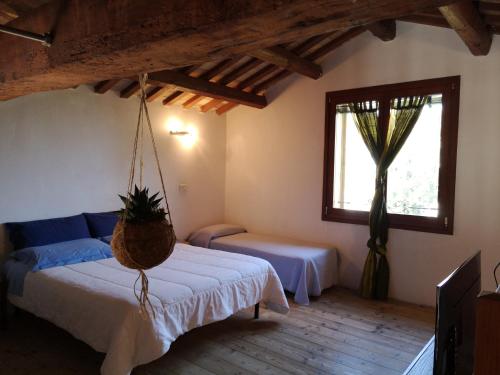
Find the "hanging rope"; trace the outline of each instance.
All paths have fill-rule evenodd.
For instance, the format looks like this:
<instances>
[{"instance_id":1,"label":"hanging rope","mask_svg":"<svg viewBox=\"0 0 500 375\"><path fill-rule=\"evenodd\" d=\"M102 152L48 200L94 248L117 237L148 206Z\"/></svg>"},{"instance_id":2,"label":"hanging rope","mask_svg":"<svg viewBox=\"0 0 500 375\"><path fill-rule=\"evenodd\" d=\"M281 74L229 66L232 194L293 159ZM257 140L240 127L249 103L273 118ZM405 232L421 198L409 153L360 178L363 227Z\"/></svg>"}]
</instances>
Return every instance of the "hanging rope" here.
<instances>
[{"instance_id":1,"label":"hanging rope","mask_svg":"<svg viewBox=\"0 0 500 375\"><path fill-rule=\"evenodd\" d=\"M167 233L166 236L161 238L160 245L164 247L161 261L163 261L171 254L175 241L175 234L173 231L172 220L168 203L164 179L160 164L159 156L146 101L146 92L147 74L144 74L139 77L140 91L140 105L139 112L133 145L132 158L130 165L127 192L129 198L132 194L133 188L136 177L136 168L138 163L139 173L139 183L141 190L143 186L144 152L144 122L146 122L150 137L160 180L165 207ZM132 257L128 242L129 239L126 233L128 227L125 218L130 208L128 203L125 208L125 215L115 229L112 243L112 247L116 257L122 264L130 268L137 269L139 274L134 284L134 293L139 303L141 316L148 317L148 306L155 318L155 313L148 296L149 292L149 281L144 271L160 263L151 264L150 259L146 263ZM159 223L158 232L165 228L165 222ZM140 279L140 292L138 292L137 285ZM156 246L155 250L159 250Z\"/></svg>"}]
</instances>

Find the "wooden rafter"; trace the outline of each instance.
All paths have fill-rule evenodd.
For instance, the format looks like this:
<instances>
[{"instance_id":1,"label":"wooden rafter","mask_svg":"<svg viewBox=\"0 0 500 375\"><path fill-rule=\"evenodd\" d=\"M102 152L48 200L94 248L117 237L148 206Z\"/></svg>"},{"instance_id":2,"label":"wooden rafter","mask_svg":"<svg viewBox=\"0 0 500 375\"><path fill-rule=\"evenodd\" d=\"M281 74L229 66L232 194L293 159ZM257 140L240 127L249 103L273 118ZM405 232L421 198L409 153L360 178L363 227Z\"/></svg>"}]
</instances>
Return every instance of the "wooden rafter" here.
<instances>
[{"instance_id":1,"label":"wooden rafter","mask_svg":"<svg viewBox=\"0 0 500 375\"><path fill-rule=\"evenodd\" d=\"M332 40L313 52L307 55L307 58L313 61L317 60L321 58L339 47L348 41L359 35L366 30L363 28L359 27L350 30L333 39ZM271 77L265 81L261 82L253 90L254 93L261 93L268 89L271 86L284 79L288 77L291 73L285 70L284 70Z\"/></svg>"},{"instance_id":2,"label":"wooden rafter","mask_svg":"<svg viewBox=\"0 0 500 375\"><path fill-rule=\"evenodd\" d=\"M250 89L251 85L266 77L281 70L279 67L271 65L267 65L262 68L235 86L236 87L244 90L246 89ZM300 56L317 44L320 43L333 34L331 33L327 33L315 36L308 39L293 49L293 53ZM217 108L217 113L221 114L235 107L237 105L229 105L229 103L219 107L223 102L219 100L212 100L201 107L202 112L207 112L213 108ZM238 78L238 76L228 77L232 80ZM233 81L225 80L227 85Z\"/></svg>"},{"instance_id":3,"label":"wooden rafter","mask_svg":"<svg viewBox=\"0 0 500 375\"><path fill-rule=\"evenodd\" d=\"M214 83L215 81L212 79L226 69L230 67L238 62L239 58L234 58L230 59L226 59L220 62L210 69L198 77L201 79L212 80ZM182 104L184 108L190 108L198 102L203 99L203 96L196 94L195 95Z\"/></svg>"},{"instance_id":4,"label":"wooden rafter","mask_svg":"<svg viewBox=\"0 0 500 375\"><path fill-rule=\"evenodd\" d=\"M110 79L112 80L107 80L99 82L94 88L94 90L96 93L103 94L107 92L108 91L120 81L119 79Z\"/></svg>"},{"instance_id":5,"label":"wooden rafter","mask_svg":"<svg viewBox=\"0 0 500 375\"><path fill-rule=\"evenodd\" d=\"M209 55L211 59L225 58L292 41L300 37L308 37L322 33L371 23L385 19L393 19L433 7L452 4L457 0L421 0L417 1L399 0L365 0L351 1L329 0L256 1L234 0L221 7L219 0L192 0L187 7L180 7L177 2L167 1L144 2L140 1L103 0L72 1L54 0L26 15L11 22L14 27L43 33L52 30L57 23L57 34L51 49L26 41L12 42L12 36L4 35L0 37L0 70L2 74L0 82L0 101L35 92L67 88L90 82L134 76L143 72L203 63ZM65 3L64 12L60 12L61 3ZM186 20L189 20L189 32L186 32Z\"/></svg>"},{"instance_id":6,"label":"wooden rafter","mask_svg":"<svg viewBox=\"0 0 500 375\"><path fill-rule=\"evenodd\" d=\"M365 31L365 29L361 27L357 27L345 32L328 42L318 49L306 55L307 60L314 61L319 59ZM282 70L270 77L253 88L252 92L258 94L262 93L271 86L288 77L292 74L290 71ZM237 106L233 105L225 104L217 109L217 113L220 115ZM299 54L301 50L305 52L305 48L308 48L307 44L296 46L295 52Z\"/></svg>"},{"instance_id":7,"label":"wooden rafter","mask_svg":"<svg viewBox=\"0 0 500 375\"><path fill-rule=\"evenodd\" d=\"M140 86L139 82L135 81L131 83L120 92L120 97L123 98L128 98L135 94L140 90Z\"/></svg>"},{"instance_id":8,"label":"wooden rafter","mask_svg":"<svg viewBox=\"0 0 500 375\"><path fill-rule=\"evenodd\" d=\"M221 104L223 103L223 100L218 99L214 99L210 101L202 106L201 107L201 111L205 113L206 112L210 111L211 109L216 108Z\"/></svg>"},{"instance_id":9,"label":"wooden rafter","mask_svg":"<svg viewBox=\"0 0 500 375\"><path fill-rule=\"evenodd\" d=\"M199 102L205 97L201 96L203 95L195 94L187 100L182 104L184 108L188 109L191 108Z\"/></svg>"},{"instance_id":10,"label":"wooden rafter","mask_svg":"<svg viewBox=\"0 0 500 375\"><path fill-rule=\"evenodd\" d=\"M171 105L177 99L182 95L183 95L183 91L177 90L164 99L163 98L162 104L165 105Z\"/></svg>"},{"instance_id":11,"label":"wooden rafter","mask_svg":"<svg viewBox=\"0 0 500 375\"><path fill-rule=\"evenodd\" d=\"M275 46L251 52L251 55L259 59L296 73L315 79L322 77L322 70L320 66L299 56L296 54L280 46Z\"/></svg>"},{"instance_id":12,"label":"wooden rafter","mask_svg":"<svg viewBox=\"0 0 500 375\"><path fill-rule=\"evenodd\" d=\"M485 24L473 2L469 0L465 0L446 6L439 8L440 11L449 24L456 32L467 46L473 55L488 55L492 42L492 37L491 32Z\"/></svg>"},{"instance_id":13,"label":"wooden rafter","mask_svg":"<svg viewBox=\"0 0 500 375\"><path fill-rule=\"evenodd\" d=\"M258 108L262 108L266 106L267 102L265 97L245 92L205 80L188 76L176 71L169 70L150 73L148 76L149 82L159 86L162 85L171 84L181 88L185 91L192 92L197 94L214 98L226 100Z\"/></svg>"},{"instance_id":14,"label":"wooden rafter","mask_svg":"<svg viewBox=\"0 0 500 375\"><path fill-rule=\"evenodd\" d=\"M216 109L216 113L219 115L221 115L238 106L238 104L236 103L228 102L230 103L226 103Z\"/></svg>"},{"instance_id":15,"label":"wooden rafter","mask_svg":"<svg viewBox=\"0 0 500 375\"><path fill-rule=\"evenodd\" d=\"M383 41L389 41L393 40L396 36L396 20L385 20L383 21L379 21L371 24L366 27L373 35L377 37Z\"/></svg>"},{"instance_id":16,"label":"wooden rafter","mask_svg":"<svg viewBox=\"0 0 500 375\"><path fill-rule=\"evenodd\" d=\"M162 87L156 86L158 87L155 87L148 92L146 96L146 100L149 102L152 102L157 99L161 97L164 93L170 89L170 86L166 86Z\"/></svg>"}]
</instances>

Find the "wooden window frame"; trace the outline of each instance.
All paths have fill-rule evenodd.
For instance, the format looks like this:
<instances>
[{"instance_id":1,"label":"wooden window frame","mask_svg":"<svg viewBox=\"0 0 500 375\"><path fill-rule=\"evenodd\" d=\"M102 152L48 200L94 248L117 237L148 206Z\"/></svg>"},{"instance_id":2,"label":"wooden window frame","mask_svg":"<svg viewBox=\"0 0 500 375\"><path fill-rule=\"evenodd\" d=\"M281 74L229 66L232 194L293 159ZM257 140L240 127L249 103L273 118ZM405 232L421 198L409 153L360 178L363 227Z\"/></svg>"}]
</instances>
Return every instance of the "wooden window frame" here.
<instances>
[{"instance_id":1,"label":"wooden window frame","mask_svg":"<svg viewBox=\"0 0 500 375\"><path fill-rule=\"evenodd\" d=\"M439 212L437 218L420 216L396 214L389 214L389 226L393 228L453 235L457 144L459 113L460 91L460 76L448 77L369 87L330 92L326 93L324 162L322 220L364 225L368 225L369 212L334 208L333 202L336 107L339 104L365 100L380 100L380 108L379 123L383 125L385 134L390 112L388 99L400 96L409 96L441 94L443 106L442 119L438 202Z\"/></svg>"}]
</instances>

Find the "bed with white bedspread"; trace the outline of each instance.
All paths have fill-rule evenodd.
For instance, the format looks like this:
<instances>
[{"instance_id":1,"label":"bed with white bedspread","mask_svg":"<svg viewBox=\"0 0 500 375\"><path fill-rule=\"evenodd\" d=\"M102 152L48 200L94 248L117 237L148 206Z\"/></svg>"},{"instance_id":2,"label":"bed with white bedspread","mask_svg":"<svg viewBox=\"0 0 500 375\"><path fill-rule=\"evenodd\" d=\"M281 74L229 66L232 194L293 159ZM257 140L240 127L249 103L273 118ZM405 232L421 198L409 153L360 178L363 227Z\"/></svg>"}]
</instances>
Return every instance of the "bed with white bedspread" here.
<instances>
[{"instance_id":1,"label":"bed with white bedspread","mask_svg":"<svg viewBox=\"0 0 500 375\"><path fill-rule=\"evenodd\" d=\"M9 295L10 302L16 306L47 320L64 329L96 350L107 354L100 370L103 375L127 375L136 366L150 362L165 354L174 340L191 329L224 319L241 310L262 302L270 309L283 313L288 312L288 304L278 277L274 269L267 261L249 256L205 249L184 244L177 244L171 257L159 266L147 271L149 282L149 296L156 315L148 320L141 317L132 287L137 277L137 272L123 267L113 258L58 267L28 273L24 280L23 296Z\"/></svg>"}]
</instances>

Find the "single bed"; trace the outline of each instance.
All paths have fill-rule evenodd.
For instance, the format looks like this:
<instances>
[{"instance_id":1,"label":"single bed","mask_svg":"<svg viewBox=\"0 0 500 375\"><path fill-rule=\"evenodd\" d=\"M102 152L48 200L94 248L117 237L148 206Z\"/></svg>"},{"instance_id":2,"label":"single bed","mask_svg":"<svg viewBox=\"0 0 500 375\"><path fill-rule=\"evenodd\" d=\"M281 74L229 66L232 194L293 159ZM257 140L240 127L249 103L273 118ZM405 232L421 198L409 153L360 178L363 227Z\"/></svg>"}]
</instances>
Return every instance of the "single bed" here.
<instances>
[{"instance_id":1,"label":"single bed","mask_svg":"<svg viewBox=\"0 0 500 375\"><path fill-rule=\"evenodd\" d=\"M137 272L123 267L113 258L61 266L25 274L22 296L9 294L8 299L14 305L47 320L64 329L96 350L107 354L100 370L103 375L127 375L136 366L150 362L160 357L168 351L171 344L176 338L194 328L224 319L241 310L262 302L270 309L282 313L288 312L288 304L276 272L267 261L253 257L205 249L184 244L177 244L171 257L159 266L147 271L149 282L149 296L155 312L155 318L145 319L140 315L137 301L132 288L137 277Z\"/></svg>"},{"instance_id":2,"label":"single bed","mask_svg":"<svg viewBox=\"0 0 500 375\"><path fill-rule=\"evenodd\" d=\"M225 224L219 224L203 228L189 235L188 241L193 245L235 253L248 255L267 260L276 270L284 289L295 294L294 299L296 303L307 305L309 301L309 296L320 296L322 291L337 283L338 273L338 255L336 249L332 247L309 242L274 236L250 233L240 226Z\"/></svg>"}]
</instances>

